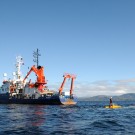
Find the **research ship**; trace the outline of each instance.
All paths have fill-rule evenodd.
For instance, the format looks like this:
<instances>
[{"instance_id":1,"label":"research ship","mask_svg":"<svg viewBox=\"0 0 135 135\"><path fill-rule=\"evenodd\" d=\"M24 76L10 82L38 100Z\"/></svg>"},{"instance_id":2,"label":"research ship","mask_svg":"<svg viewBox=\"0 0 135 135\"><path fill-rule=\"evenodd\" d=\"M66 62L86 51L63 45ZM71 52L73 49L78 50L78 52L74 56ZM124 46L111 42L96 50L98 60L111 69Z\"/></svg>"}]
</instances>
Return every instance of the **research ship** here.
<instances>
[{"instance_id":1,"label":"research ship","mask_svg":"<svg viewBox=\"0 0 135 135\"><path fill-rule=\"evenodd\" d=\"M44 73L44 67L38 65L38 58L39 54L38 53L38 48L37 51L33 53L36 56L37 66L33 65L30 69L26 76L23 78L21 71L21 67L23 64L23 58L20 56L16 57L16 65L15 63L16 68L16 72L13 72L13 79L7 79L7 75L8 74L4 73L4 78L2 86L0 88L0 104L35 104L54 105L73 105L77 103L77 98L73 93L73 87L74 81L76 78L76 76L72 74L69 74L67 73L63 75L64 79L58 91L50 90L49 90L47 86L47 82ZM64 85L66 81L67 78L71 79L71 84L70 91L66 92L63 91ZM34 72L37 78L37 79L34 83L30 81L32 80L27 81L28 77L31 73L32 72Z\"/></svg>"}]
</instances>

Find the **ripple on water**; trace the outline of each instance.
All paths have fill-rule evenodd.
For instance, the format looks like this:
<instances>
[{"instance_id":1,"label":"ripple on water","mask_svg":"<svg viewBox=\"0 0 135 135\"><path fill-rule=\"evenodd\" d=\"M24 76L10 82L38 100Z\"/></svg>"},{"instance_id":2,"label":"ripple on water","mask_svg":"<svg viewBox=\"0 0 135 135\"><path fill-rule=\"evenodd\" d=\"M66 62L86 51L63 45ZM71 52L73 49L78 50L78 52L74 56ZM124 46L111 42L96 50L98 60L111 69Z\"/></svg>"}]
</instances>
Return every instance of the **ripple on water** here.
<instances>
[{"instance_id":1,"label":"ripple on water","mask_svg":"<svg viewBox=\"0 0 135 135\"><path fill-rule=\"evenodd\" d=\"M105 109L104 106L108 103L104 102L78 102L78 104L74 106L57 106L33 105L0 105L0 133L1 135L6 134L10 134L17 135L15 134L24 135L38 135L36 134L44 135L48 134L57 135L64 135L62 134L75 135L73 134L90 135L111 134L135 134L135 108L130 106L134 104L135 103L125 102L127 103L122 102L118 103L124 107L120 109Z\"/></svg>"}]
</instances>

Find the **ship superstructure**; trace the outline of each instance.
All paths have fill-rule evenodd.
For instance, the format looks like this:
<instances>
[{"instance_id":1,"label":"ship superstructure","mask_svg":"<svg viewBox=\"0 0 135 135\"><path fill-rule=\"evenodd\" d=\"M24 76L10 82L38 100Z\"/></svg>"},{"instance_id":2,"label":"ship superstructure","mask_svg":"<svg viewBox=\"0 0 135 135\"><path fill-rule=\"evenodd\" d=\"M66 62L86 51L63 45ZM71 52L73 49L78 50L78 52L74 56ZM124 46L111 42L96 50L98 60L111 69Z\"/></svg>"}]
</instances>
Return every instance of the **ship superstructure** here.
<instances>
[{"instance_id":1,"label":"ship superstructure","mask_svg":"<svg viewBox=\"0 0 135 135\"><path fill-rule=\"evenodd\" d=\"M16 62L15 66L16 68L16 72L13 72L13 79L7 79L7 75L8 74L4 73L4 77L3 84L0 88L0 94L3 93L3 94L8 92L9 93L13 95L18 95L16 94L21 93L20 90L21 92L24 87L25 83L23 83L23 78L21 72L21 67L23 64L23 58L21 56L17 56L16 58Z\"/></svg>"}]
</instances>

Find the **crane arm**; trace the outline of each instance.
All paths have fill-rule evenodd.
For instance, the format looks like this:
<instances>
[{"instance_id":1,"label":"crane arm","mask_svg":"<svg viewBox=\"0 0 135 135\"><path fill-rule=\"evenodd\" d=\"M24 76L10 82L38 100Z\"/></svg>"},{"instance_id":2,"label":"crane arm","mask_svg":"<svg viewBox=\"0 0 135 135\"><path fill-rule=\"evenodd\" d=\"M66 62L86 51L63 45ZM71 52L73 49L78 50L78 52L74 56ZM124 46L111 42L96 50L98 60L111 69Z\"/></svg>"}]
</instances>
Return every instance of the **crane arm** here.
<instances>
[{"instance_id":1,"label":"crane arm","mask_svg":"<svg viewBox=\"0 0 135 135\"><path fill-rule=\"evenodd\" d=\"M63 89L66 79L66 77L64 77L64 79L59 89L59 94L61 95Z\"/></svg>"},{"instance_id":2,"label":"crane arm","mask_svg":"<svg viewBox=\"0 0 135 135\"><path fill-rule=\"evenodd\" d=\"M70 95L73 95L73 86L75 77L72 77L70 90Z\"/></svg>"},{"instance_id":3,"label":"crane arm","mask_svg":"<svg viewBox=\"0 0 135 135\"><path fill-rule=\"evenodd\" d=\"M39 83L46 84L45 79L44 72L44 68L42 67L37 68L34 66L32 66L30 70L27 74L23 81L24 82L28 76L29 76L32 71L36 73L35 74L37 75L37 82L35 83Z\"/></svg>"},{"instance_id":4,"label":"crane arm","mask_svg":"<svg viewBox=\"0 0 135 135\"><path fill-rule=\"evenodd\" d=\"M71 81L70 94L71 96L73 92L73 87L74 79L76 79L76 76L75 75L67 74L66 74L62 77L64 77L64 79L59 89L59 93L61 96L63 89L64 85L67 78L71 78L72 80Z\"/></svg>"},{"instance_id":5,"label":"crane arm","mask_svg":"<svg viewBox=\"0 0 135 135\"><path fill-rule=\"evenodd\" d=\"M32 67L29 72L28 72L26 76L23 80L23 84L27 78L32 71Z\"/></svg>"}]
</instances>

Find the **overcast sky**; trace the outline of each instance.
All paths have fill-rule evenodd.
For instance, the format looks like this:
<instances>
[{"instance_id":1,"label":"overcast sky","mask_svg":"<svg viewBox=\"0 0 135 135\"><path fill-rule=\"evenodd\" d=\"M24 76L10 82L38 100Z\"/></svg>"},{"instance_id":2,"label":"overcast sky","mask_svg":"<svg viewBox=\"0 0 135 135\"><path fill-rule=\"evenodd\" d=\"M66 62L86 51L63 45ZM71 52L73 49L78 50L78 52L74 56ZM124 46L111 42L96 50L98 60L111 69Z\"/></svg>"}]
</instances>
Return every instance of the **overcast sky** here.
<instances>
[{"instance_id":1,"label":"overcast sky","mask_svg":"<svg viewBox=\"0 0 135 135\"><path fill-rule=\"evenodd\" d=\"M33 59L33 51L39 48L41 55L39 63L45 67L45 75L48 82L48 86L52 89L58 90L63 79L63 73L68 72L77 75L74 86L76 95L80 96L109 95L117 95L130 92L135 92L135 7L135 1L133 0L85 0L0 0L0 66L0 79L2 83L3 77L3 73L7 72L8 78L12 78L12 73L14 70L15 58L18 54L22 56L25 64L22 68L23 75L25 76L28 71L28 67L30 67L34 64ZM33 74L31 78L35 79Z\"/></svg>"}]
</instances>

